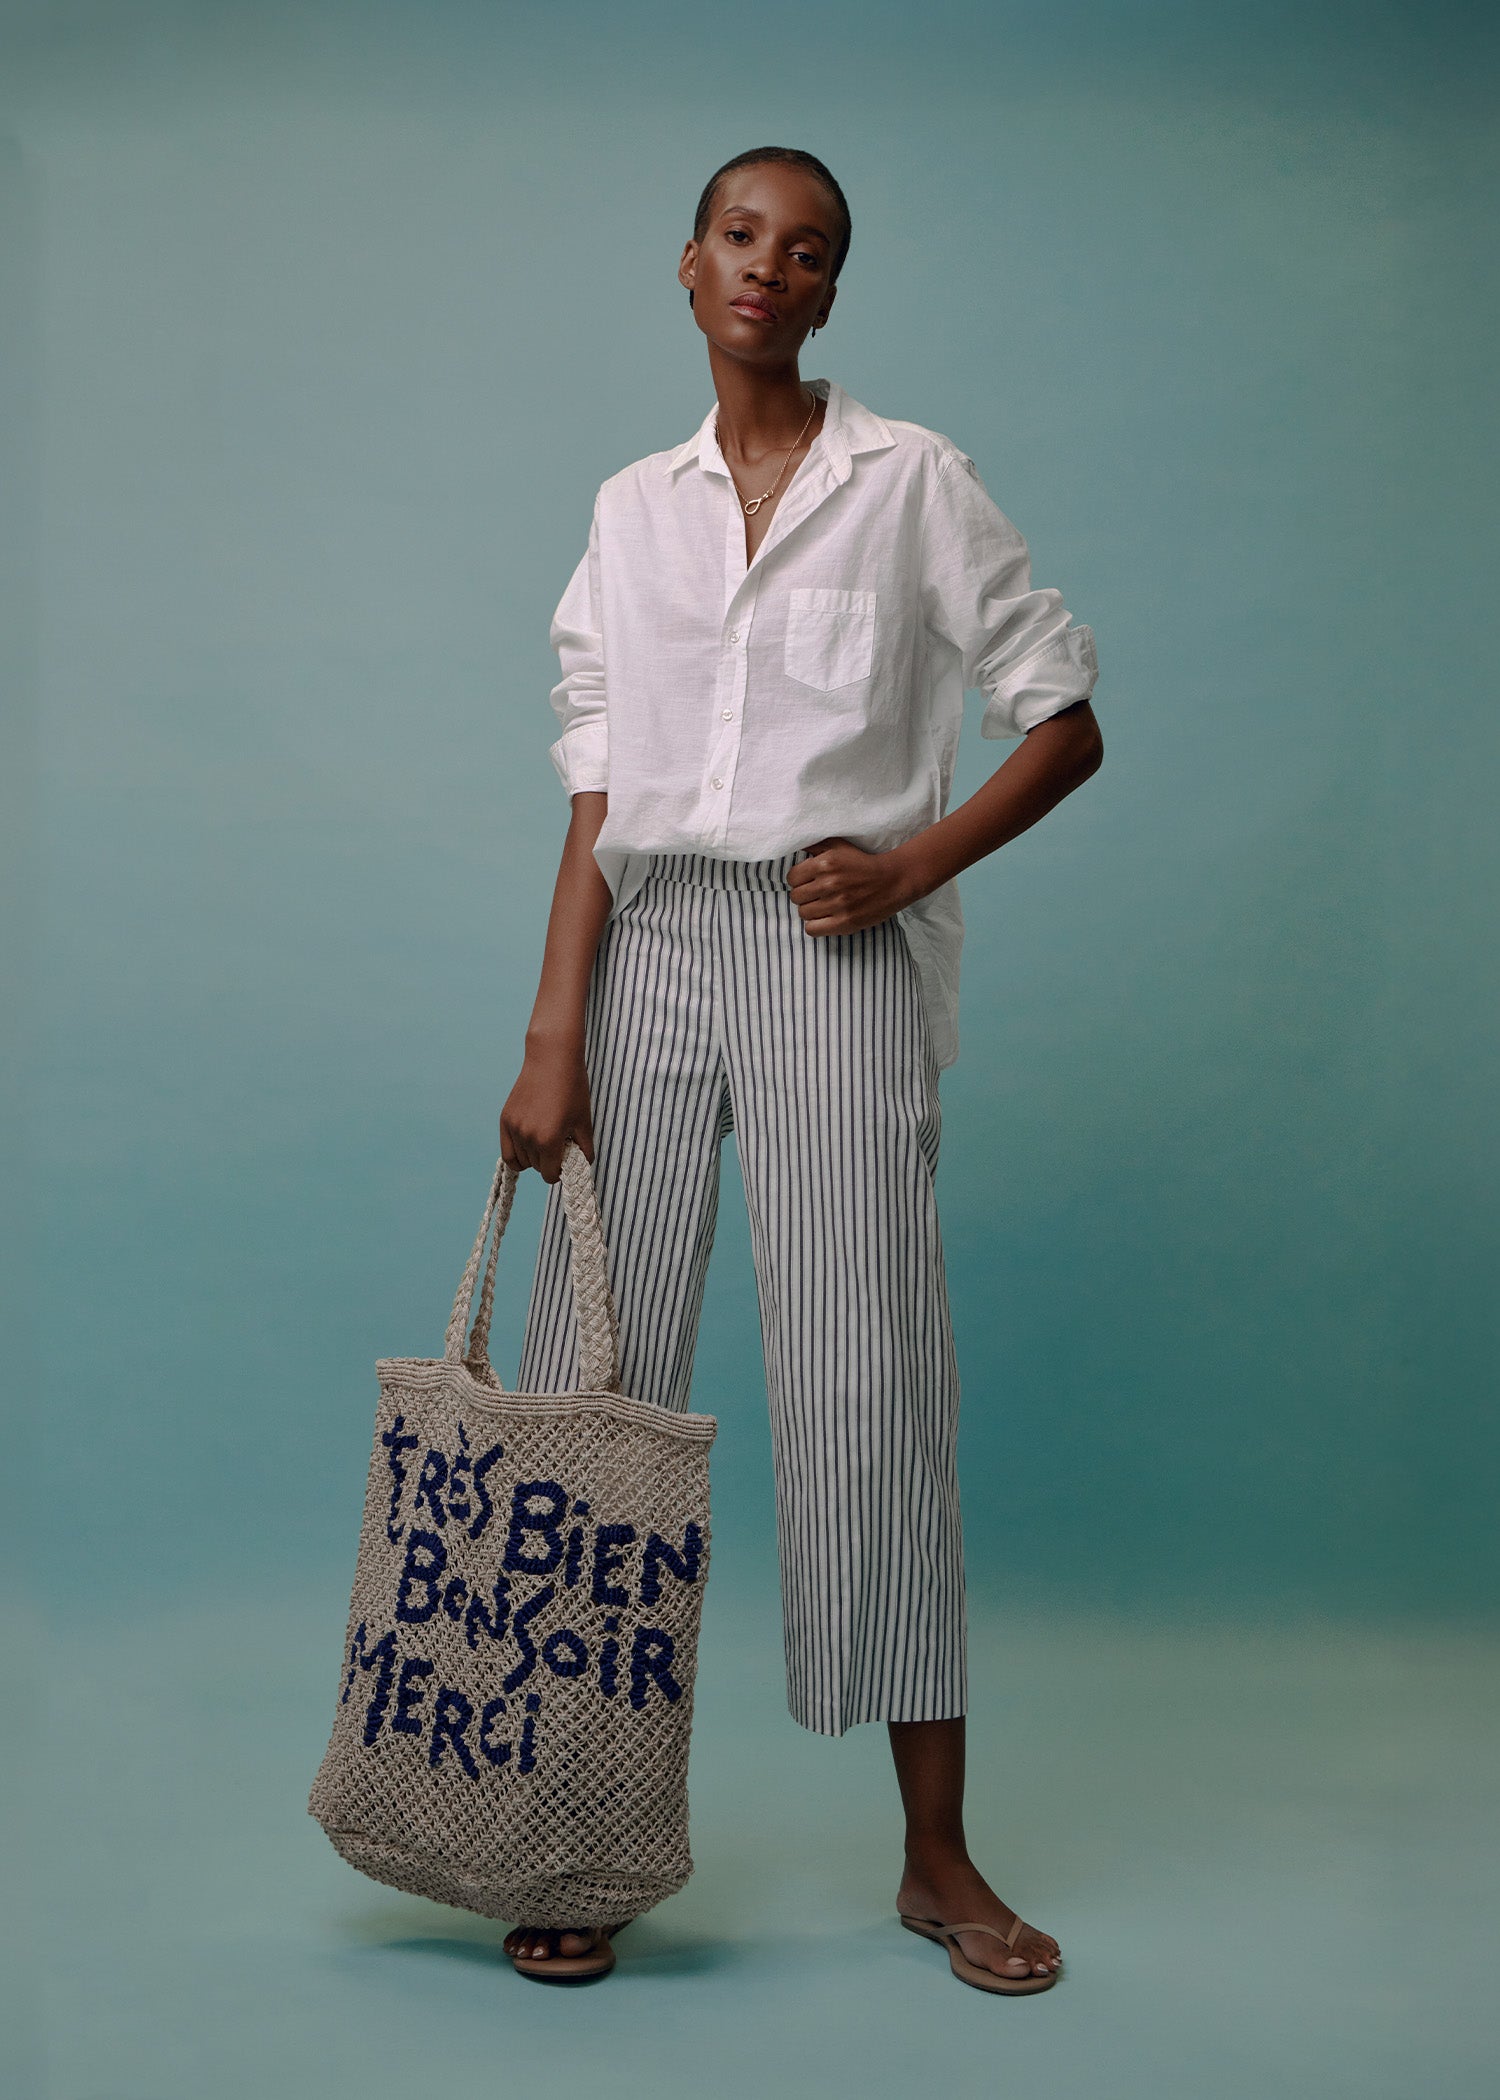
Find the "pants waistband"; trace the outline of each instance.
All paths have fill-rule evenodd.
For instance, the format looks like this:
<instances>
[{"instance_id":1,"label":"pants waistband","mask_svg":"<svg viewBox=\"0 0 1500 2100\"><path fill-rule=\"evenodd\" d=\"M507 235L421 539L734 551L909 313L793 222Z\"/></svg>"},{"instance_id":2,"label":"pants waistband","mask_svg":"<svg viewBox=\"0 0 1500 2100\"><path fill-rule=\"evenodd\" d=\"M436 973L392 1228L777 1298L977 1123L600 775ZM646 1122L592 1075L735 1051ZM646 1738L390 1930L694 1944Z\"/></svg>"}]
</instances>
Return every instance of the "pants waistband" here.
<instances>
[{"instance_id":1,"label":"pants waistband","mask_svg":"<svg viewBox=\"0 0 1500 2100\"><path fill-rule=\"evenodd\" d=\"M656 879L689 883L714 889L786 891L786 873L803 857L799 850L765 859L735 860L702 853L653 853L647 857L645 880Z\"/></svg>"}]
</instances>

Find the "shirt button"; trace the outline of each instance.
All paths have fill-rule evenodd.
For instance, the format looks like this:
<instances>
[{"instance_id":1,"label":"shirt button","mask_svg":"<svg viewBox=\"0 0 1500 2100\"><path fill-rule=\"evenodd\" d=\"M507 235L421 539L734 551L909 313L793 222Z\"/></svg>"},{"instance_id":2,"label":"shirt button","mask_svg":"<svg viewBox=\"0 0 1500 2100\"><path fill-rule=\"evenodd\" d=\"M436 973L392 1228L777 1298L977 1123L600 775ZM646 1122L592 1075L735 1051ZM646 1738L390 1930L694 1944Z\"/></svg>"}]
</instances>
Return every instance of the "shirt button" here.
<instances>
[{"instance_id":1,"label":"shirt button","mask_svg":"<svg viewBox=\"0 0 1500 2100\"><path fill-rule=\"evenodd\" d=\"M714 789L721 789L723 784L722 779L718 777L713 777L711 784Z\"/></svg>"},{"instance_id":2,"label":"shirt button","mask_svg":"<svg viewBox=\"0 0 1500 2100\"><path fill-rule=\"evenodd\" d=\"M727 637L730 644L736 644L739 639L739 634L738 630L730 630Z\"/></svg>"},{"instance_id":3,"label":"shirt button","mask_svg":"<svg viewBox=\"0 0 1500 2100\"><path fill-rule=\"evenodd\" d=\"M727 708L722 710L722 719L729 720L733 718L733 711Z\"/></svg>"}]
</instances>

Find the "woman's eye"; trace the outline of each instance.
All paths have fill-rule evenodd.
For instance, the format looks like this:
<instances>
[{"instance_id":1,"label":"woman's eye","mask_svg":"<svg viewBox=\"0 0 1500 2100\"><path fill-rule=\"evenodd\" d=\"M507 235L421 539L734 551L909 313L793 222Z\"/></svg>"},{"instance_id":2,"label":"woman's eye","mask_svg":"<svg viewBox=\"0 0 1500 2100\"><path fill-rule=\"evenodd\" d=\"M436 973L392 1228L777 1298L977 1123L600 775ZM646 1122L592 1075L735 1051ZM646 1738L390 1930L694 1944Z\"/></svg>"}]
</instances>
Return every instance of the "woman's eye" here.
<instances>
[{"instance_id":1,"label":"woman's eye","mask_svg":"<svg viewBox=\"0 0 1500 2100\"><path fill-rule=\"evenodd\" d=\"M752 236L748 229L731 227L724 229L726 238L737 244L751 240ZM794 251L794 259L810 268L817 269L820 258L814 253L807 251Z\"/></svg>"}]
</instances>

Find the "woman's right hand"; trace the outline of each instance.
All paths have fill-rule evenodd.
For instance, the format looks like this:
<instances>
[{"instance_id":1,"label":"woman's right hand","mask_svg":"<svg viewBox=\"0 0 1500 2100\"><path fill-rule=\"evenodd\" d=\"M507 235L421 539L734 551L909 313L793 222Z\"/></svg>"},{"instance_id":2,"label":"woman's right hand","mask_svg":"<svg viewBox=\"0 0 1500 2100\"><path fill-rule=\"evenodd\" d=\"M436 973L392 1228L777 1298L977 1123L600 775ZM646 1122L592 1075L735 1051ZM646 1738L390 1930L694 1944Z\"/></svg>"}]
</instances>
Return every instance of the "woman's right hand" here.
<instances>
[{"instance_id":1,"label":"woman's right hand","mask_svg":"<svg viewBox=\"0 0 1500 2100\"><path fill-rule=\"evenodd\" d=\"M592 1166L595 1151L586 1064L581 1048L557 1049L529 1046L519 1075L505 1101L500 1117L502 1159L518 1170L535 1167L547 1183L560 1180L562 1157L570 1139L577 1142Z\"/></svg>"},{"instance_id":2,"label":"woman's right hand","mask_svg":"<svg viewBox=\"0 0 1500 2100\"><path fill-rule=\"evenodd\" d=\"M553 896L537 997L526 1032L523 1068L500 1111L502 1158L515 1170L534 1166L549 1184L560 1181L563 1155L570 1140L576 1141L592 1166L595 1157L592 1117L585 1058L586 1018L591 987L612 894L592 850L607 813L607 793L581 789L571 796L572 812Z\"/></svg>"}]
</instances>

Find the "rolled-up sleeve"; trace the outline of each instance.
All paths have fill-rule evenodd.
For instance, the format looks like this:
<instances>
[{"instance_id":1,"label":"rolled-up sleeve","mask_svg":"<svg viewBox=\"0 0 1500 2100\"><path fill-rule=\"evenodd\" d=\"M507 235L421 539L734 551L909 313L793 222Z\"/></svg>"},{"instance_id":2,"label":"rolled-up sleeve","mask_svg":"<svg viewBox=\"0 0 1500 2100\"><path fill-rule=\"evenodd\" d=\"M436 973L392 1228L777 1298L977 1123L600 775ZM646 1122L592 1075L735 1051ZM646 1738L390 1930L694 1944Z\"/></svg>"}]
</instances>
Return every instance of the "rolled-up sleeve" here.
<instances>
[{"instance_id":1,"label":"rolled-up sleeve","mask_svg":"<svg viewBox=\"0 0 1500 2100\"><path fill-rule=\"evenodd\" d=\"M549 636L563 675L549 695L563 735L549 747L549 754L569 797L581 791L608 791L608 745L599 570L599 526L596 500L588 545L554 613Z\"/></svg>"},{"instance_id":2,"label":"rolled-up sleeve","mask_svg":"<svg viewBox=\"0 0 1500 2100\"><path fill-rule=\"evenodd\" d=\"M1029 550L1023 536L988 495L972 461L956 451L945 456L924 513L922 544L922 602L927 625L962 654L965 687L987 695L979 733L990 739L1021 737L1036 724L1093 693L1098 668L1092 629L1074 625L1058 589L1031 587Z\"/></svg>"}]
</instances>

